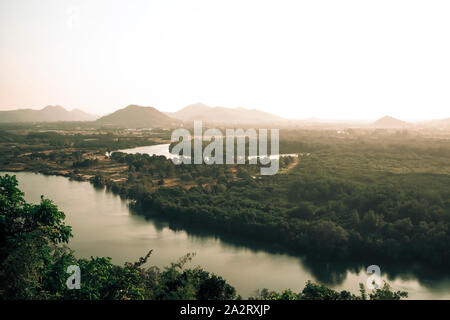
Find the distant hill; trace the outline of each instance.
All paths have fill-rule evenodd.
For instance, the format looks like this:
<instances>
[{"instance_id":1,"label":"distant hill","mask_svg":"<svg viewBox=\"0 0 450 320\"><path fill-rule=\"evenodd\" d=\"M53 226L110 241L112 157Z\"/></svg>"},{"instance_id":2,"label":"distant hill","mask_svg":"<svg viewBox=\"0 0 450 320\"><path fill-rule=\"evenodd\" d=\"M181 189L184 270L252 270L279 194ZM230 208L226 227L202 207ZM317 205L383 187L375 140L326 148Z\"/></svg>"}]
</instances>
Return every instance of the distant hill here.
<instances>
[{"instance_id":1,"label":"distant hill","mask_svg":"<svg viewBox=\"0 0 450 320\"><path fill-rule=\"evenodd\" d=\"M214 123L265 123L282 122L287 120L275 115L254 109L251 110L243 108L210 107L198 102L197 104L191 104L176 112L166 114L174 118L185 121L201 120L205 122Z\"/></svg>"},{"instance_id":2,"label":"distant hill","mask_svg":"<svg viewBox=\"0 0 450 320\"><path fill-rule=\"evenodd\" d=\"M448 118L444 119L434 120L423 122L422 125L429 128L443 129L447 129L450 128L450 118Z\"/></svg>"},{"instance_id":3,"label":"distant hill","mask_svg":"<svg viewBox=\"0 0 450 320\"><path fill-rule=\"evenodd\" d=\"M372 127L381 128L404 128L409 126L409 124L408 123L398 119L389 116L385 116L371 124Z\"/></svg>"},{"instance_id":4,"label":"distant hill","mask_svg":"<svg viewBox=\"0 0 450 320\"><path fill-rule=\"evenodd\" d=\"M130 105L122 109L116 111L97 120L96 123L103 125L113 126L127 128L152 128L171 127L181 123L179 120L173 119L153 107L147 107L135 105Z\"/></svg>"},{"instance_id":5,"label":"distant hill","mask_svg":"<svg viewBox=\"0 0 450 320\"><path fill-rule=\"evenodd\" d=\"M69 121L92 121L98 118L98 116L87 113L78 109L76 109L69 111L60 106L48 106L40 110L28 109L21 109L6 111L0 111L0 122L4 123L7 122L46 122Z\"/></svg>"}]
</instances>

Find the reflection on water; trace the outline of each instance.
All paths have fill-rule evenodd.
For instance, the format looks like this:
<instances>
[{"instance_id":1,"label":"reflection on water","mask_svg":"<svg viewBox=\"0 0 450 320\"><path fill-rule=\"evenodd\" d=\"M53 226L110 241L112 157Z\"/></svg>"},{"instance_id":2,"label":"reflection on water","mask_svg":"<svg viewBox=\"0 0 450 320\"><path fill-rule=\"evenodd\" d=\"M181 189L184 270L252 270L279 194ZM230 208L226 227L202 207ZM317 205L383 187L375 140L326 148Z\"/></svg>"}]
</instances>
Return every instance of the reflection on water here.
<instances>
[{"instance_id":1,"label":"reflection on water","mask_svg":"<svg viewBox=\"0 0 450 320\"><path fill-rule=\"evenodd\" d=\"M197 253L191 265L200 265L205 269L220 275L236 288L238 292L245 297L253 294L256 289L265 287L276 290L288 288L298 291L303 287L307 280L319 281L340 290L349 290L357 294L360 282L365 283L367 276L363 266L356 263L343 264L324 264L297 257L288 253L280 253L280 249L256 242L252 243L234 238L218 237L201 230L186 228L176 224L144 217L139 210L130 207L128 202L113 194L102 189L97 189L87 182L72 181L63 177L20 172L16 174L27 201L38 202L41 194L55 202L61 210L65 212L67 224L72 226L74 237L70 242L70 247L75 250L78 257L103 256L111 256L114 263L121 264L127 261L136 261L150 250L155 249L148 263L162 267L191 251ZM420 283L410 270L397 270L380 265L382 272L388 270L396 277L390 278L384 273L383 278L391 283L394 289L408 291L411 298L443 298L450 299L450 278L444 278L435 272L433 276L424 273ZM364 266L377 263L373 261L367 261Z\"/></svg>"},{"instance_id":2,"label":"reflection on water","mask_svg":"<svg viewBox=\"0 0 450 320\"><path fill-rule=\"evenodd\" d=\"M157 145L145 146L128 149L118 150L120 152L131 154L136 154L138 153L143 154L164 156L169 159L181 158L179 159L185 158L189 159L191 157L189 156L180 157L179 155L170 153L169 148L170 144L159 144ZM261 158L277 159L280 157L288 157L286 156L294 157L298 157L298 154L294 153L289 154L279 154L281 155L276 154L267 156L261 156ZM249 161L251 159L260 158L260 156L248 156ZM241 156L237 156L236 161L244 158ZM108 157L110 155L107 153ZM207 159L207 157L204 158Z\"/></svg>"},{"instance_id":3,"label":"reflection on water","mask_svg":"<svg viewBox=\"0 0 450 320\"><path fill-rule=\"evenodd\" d=\"M159 144L157 145L145 146L128 149L118 150L118 152L133 154L139 153L144 154L149 154L150 156L155 155L160 155L164 156L168 159L171 159L178 156L169 152L169 148L170 144Z\"/></svg>"}]
</instances>

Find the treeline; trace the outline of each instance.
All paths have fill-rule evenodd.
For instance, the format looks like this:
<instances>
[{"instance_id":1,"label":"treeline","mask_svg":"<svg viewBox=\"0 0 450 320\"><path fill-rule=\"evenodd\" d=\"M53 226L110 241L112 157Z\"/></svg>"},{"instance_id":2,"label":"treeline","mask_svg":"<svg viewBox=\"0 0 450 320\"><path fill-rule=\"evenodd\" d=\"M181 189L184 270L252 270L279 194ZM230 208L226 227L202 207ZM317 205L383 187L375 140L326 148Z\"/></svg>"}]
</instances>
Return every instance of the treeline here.
<instances>
[{"instance_id":1,"label":"treeline","mask_svg":"<svg viewBox=\"0 0 450 320\"><path fill-rule=\"evenodd\" d=\"M116 133L109 132L105 133L74 133L72 132L64 134L50 131L46 132L13 133L0 131L0 155L2 158L13 157L24 153L37 152L52 150L58 151L64 149L81 149L93 151L103 152L156 144L154 140L159 135L149 135L137 136L120 132Z\"/></svg>"},{"instance_id":2,"label":"treeline","mask_svg":"<svg viewBox=\"0 0 450 320\"><path fill-rule=\"evenodd\" d=\"M316 153L321 151L342 152L369 152L383 156L390 155L404 155L408 153L415 154L419 156L429 155L439 157L450 157L450 144L449 140L450 136L450 132L430 131L432 132L423 131L392 129L354 129L349 128L332 130L328 129L321 130L289 129L280 130L280 153L307 152L311 152Z\"/></svg>"},{"instance_id":3,"label":"treeline","mask_svg":"<svg viewBox=\"0 0 450 320\"><path fill-rule=\"evenodd\" d=\"M360 294L358 295L353 294L348 291L336 291L323 285L312 283L311 281L307 281L306 285L303 290L297 293L294 292L290 289L283 290L282 292L271 291L267 289L258 290L254 296L249 297L249 300L398 300L408 297L408 293L403 291L392 291L390 284L384 283L383 287L375 289L371 292L368 293L362 284L360 284Z\"/></svg>"},{"instance_id":4,"label":"treeline","mask_svg":"<svg viewBox=\"0 0 450 320\"><path fill-rule=\"evenodd\" d=\"M259 173L260 165L209 165L204 164L200 165L182 164L175 165L172 161L167 159L163 156L150 155L146 154L127 154L119 152L115 152L109 157L114 161L128 165L128 182L133 185L137 185L138 183L145 184L150 180L161 179L179 178L182 182L191 182L197 185L210 184L218 184L225 185L229 182L233 181L235 177L241 179L254 179ZM290 165L294 161L295 157L280 157L280 168L284 168Z\"/></svg>"},{"instance_id":5,"label":"treeline","mask_svg":"<svg viewBox=\"0 0 450 320\"><path fill-rule=\"evenodd\" d=\"M248 164L253 162L249 159L249 155L253 160L255 155L251 155L249 151L250 149L249 137L242 138L234 138L233 142L234 144L233 148L227 145L225 137L223 139L222 148L218 147L218 150L222 149L222 163L227 164L227 156L232 156L233 163L242 163L237 160L243 160L243 164ZM309 152L313 150L321 150L325 148L324 146L314 147L308 143L285 141L282 140L278 142L279 146L279 154L295 154L301 152ZM260 148L258 139L254 145L256 154L256 157L266 158L273 154L275 155L271 149L271 139L269 135L267 139L266 149L264 152ZM184 154L182 149L177 156L188 157L189 160L194 159L195 145L194 140L190 140L190 154ZM205 150L210 144L214 142L214 138L212 141L202 141L200 153L203 156ZM284 156L280 158L280 162L287 161L293 161L293 156ZM169 146L169 152L173 153L173 149L181 142L172 142ZM239 150L238 143L243 140L244 145L243 152ZM214 149L211 156L216 157L216 153ZM188 162L193 164L194 160Z\"/></svg>"},{"instance_id":6,"label":"treeline","mask_svg":"<svg viewBox=\"0 0 450 320\"><path fill-rule=\"evenodd\" d=\"M66 147L90 149L96 149L100 148L108 150L115 150L123 148L128 148L146 145L150 145L154 144L145 137L138 137L118 135L112 133L96 134L61 134L54 132L30 132L21 139L23 143L31 144L38 143L56 147Z\"/></svg>"}]
</instances>

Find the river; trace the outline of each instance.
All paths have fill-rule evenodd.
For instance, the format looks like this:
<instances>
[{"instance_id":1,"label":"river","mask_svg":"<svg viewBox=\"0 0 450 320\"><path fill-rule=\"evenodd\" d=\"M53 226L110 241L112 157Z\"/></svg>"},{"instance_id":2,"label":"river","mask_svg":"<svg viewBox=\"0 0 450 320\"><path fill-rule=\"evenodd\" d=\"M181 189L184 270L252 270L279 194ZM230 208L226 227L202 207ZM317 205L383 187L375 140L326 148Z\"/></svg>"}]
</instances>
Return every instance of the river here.
<instances>
[{"instance_id":1,"label":"river","mask_svg":"<svg viewBox=\"0 0 450 320\"><path fill-rule=\"evenodd\" d=\"M268 250L261 244L242 243L234 240L223 239L207 233L182 230L175 230L166 222L146 218L131 210L127 201L103 189L97 189L88 182L72 181L62 176L49 176L26 172L14 173L19 181L19 186L25 193L26 200L35 203L39 202L41 194L55 202L66 215L66 223L72 227L74 236L70 241L69 246L76 251L76 257L107 256L112 258L113 263L122 264L127 261L132 262L145 255L150 249L154 249L148 264L164 267L189 252L195 252L196 256L188 266L200 266L206 270L218 274L228 281L245 298L254 293L256 289L265 287L274 290L289 288L297 291L304 287L307 280L318 281L339 290L348 290L354 293L358 292L360 283L365 283L368 276L363 268L348 270L342 266L324 265L307 263L298 257L282 253L275 253ZM388 281L395 290L405 290L409 292L409 297L415 299L450 299L450 278L440 277L432 280L418 279L406 270L393 278L389 278L380 265L383 279ZM151 154L163 149L159 146L143 147ZM135 148L141 152L143 148Z\"/></svg>"}]
</instances>

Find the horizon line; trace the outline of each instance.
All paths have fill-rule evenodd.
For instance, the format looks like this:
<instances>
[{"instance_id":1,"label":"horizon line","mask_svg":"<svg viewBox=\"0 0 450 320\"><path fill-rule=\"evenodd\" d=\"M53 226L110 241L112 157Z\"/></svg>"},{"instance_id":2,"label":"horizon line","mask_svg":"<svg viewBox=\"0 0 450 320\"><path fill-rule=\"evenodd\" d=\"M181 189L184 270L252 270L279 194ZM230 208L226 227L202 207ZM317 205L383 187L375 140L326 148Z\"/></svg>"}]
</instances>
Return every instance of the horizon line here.
<instances>
[{"instance_id":1,"label":"horizon line","mask_svg":"<svg viewBox=\"0 0 450 320\"><path fill-rule=\"evenodd\" d=\"M125 108L129 106L150 107L154 108L160 112L165 114L168 113L175 113L191 105L201 104L209 108L221 108L237 110L238 109L243 109L249 111L255 111L262 112L281 118L279 121L303 121L326 122L372 122L388 117L398 120L411 123L416 123L440 120L450 119L450 116L446 116L441 118L409 118L408 120L404 120L404 118L392 116L388 114L374 118L332 118L320 117L312 115L299 118L289 118L270 112L255 108L246 108L241 106L237 107L211 106L205 104L201 102L195 102L197 103L192 103L180 108L176 111L165 111L151 105L141 105L133 103L127 105L123 107L120 107L110 112L104 113L93 113L81 107L71 107L70 109L59 104L49 104L42 107L0 107L0 112L10 111L29 110L40 111L48 107L60 107L69 112L76 110L78 110L94 116L103 117Z\"/></svg>"}]
</instances>

